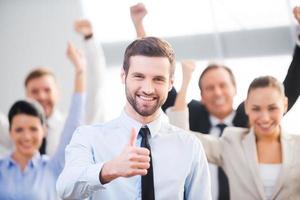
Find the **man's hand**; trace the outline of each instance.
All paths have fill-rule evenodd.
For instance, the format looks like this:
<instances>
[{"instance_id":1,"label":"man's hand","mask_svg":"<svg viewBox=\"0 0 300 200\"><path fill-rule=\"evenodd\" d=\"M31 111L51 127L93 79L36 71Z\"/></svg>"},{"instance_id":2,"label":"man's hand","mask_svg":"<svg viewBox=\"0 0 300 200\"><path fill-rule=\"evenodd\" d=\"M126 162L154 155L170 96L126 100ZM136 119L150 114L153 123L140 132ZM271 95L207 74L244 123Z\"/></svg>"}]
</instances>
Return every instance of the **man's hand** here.
<instances>
[{"instance_id":1,"label":"man's hand","mask_svg":"<svg viewBox=\"0 0 300 200\"><path fill-rule=\"evenodd\" d=\"M298 23L300 24L300 7L298 6L296 6L293 10L294 15Z\"/></svg>"},{"instance_id":2,"label":"man's hand","mask_svg":"<svg viewBox=\"0 0 300 200\"><path fill-rule=\"evenodd\" d=\"M103 184L107 183L119 177L131 177L137 175L147 175L147 170L150 166L150 152L148 149L134 146L136 143L137 133L135 129L132 129L128 145L124 149L121 154L109 161L104 164L101 171L99 175L100 182Z\"/></svg>"},{"instance_id":3,"label":"man's hand","mask_svg":"<svg viewBox=\"0 0 300 200\"><path fill-rule=\"evenodd\" d=\"M141 24L143 19L147 13L147 11L143 3L139 3L130 7L130 12L132 20L135 25Z\"/></svg>"},{"instance_id":4,"label":"man's hand","mask_svg":"<svg viewBox=\"0 0 300 200\"><path fill-rule=\"evenodd\" d=\"M84 36L84 37L88 37L92 35L93 35L93 29L90 21L86 19L82 19L80 20L76 20L74 24L74 28L76 32Z\"/></svg>"}]
</instances>

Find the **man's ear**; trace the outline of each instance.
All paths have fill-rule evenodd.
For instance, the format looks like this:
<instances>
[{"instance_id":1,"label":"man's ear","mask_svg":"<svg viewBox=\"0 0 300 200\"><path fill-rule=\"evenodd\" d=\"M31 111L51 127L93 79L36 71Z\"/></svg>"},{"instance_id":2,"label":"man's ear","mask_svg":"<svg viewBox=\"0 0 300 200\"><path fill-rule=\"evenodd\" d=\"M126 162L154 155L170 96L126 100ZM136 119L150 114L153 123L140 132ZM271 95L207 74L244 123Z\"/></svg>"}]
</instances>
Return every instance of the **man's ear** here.
<instances>
[{"instance_id":1,"label":"man's ear","mask_svg":"<svg viewBox=\"0 0 300 200\"><path fill-rule=\"evenodd\" d=\"M169 86L169 90L168 91L170 92L172 90L174 82L174 78L170 78Z\"/></svg>"},{"instance_id":2,"label":"man's ear","mask_svg":"<svg viewBox=\"0 0 300 200\"><path fill-rule=\"evenodd\" d=\"M125 84L126 74L123 68L121 68L121 71L120 76L123 84Z\"/></svg>"}]
</instances>

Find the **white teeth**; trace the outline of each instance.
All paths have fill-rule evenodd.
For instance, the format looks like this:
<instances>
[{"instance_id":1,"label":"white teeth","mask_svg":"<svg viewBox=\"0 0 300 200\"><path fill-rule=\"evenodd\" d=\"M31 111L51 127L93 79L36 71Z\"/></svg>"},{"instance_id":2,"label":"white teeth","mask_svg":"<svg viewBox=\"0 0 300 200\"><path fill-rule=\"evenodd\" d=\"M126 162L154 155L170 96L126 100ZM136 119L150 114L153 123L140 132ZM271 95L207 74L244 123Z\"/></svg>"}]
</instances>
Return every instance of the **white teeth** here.
<instances>
[{"instance_id":1,"label":"white teeth","mask_svg":"<svg viewBox=\"0 0 300 200\"><path fill-rule=\"evenodd\" d=\"M139 96L140 98L146 101L151 101L155 98L152 97L140 96Z\"/></svg>"},{"instance_id":2,"label":"white teeth","mask_svg":"<svg viewBox=\"0 0 300 200\"><path fill-rule=\"evenodd\" d=\"M270 125L260 125L261 127L265 129L270 127Z\"/></svg>"},{"instance_id":3,"label":"white teeth","mask_svg":"<svg viewBox=\"0 0 300 200\"><path fill-rule=\"evenodd\" d=\"M272 124L268 123L266 124L258 124L258 126L262 129L270 129L272 126Z\"/></svg>"}]
</instances>

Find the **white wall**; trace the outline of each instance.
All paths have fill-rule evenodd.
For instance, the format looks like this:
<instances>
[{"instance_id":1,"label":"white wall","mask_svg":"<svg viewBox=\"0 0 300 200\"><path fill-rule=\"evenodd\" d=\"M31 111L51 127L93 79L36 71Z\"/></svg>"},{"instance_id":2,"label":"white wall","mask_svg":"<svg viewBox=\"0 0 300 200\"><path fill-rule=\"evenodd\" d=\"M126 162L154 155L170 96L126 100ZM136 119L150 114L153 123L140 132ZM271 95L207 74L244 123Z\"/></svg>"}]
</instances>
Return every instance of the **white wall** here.
<instances>
[{"instance_id":1,"label":"white wall","mask_svg":"<svg viewBox=\"0 0 300 200\"><path fill-rule=\"evenodd\" d=\"M60 107L66 110L73 86L72 82L73 80L72 67L65 55L66 44L68 40L74 41L76 44L80 44L79 36L76 36L73 30L73 21L81 15L80 4L78 0L28 0L24 1L20 0L0 0L0 84L0 91L1 95L0 106L0 111L6 113L13 102L17 99L24 97L24 89L23 82L25 77L30 70L39 65L50 67L56 74L61 86L62 91Z\"/></svg>"},{"instance_id":2,"label":"white wall","mask_svg":"<svg viewBox=\"0 0 300 200\"><path fill-rule=\"evenodd\" d=\"M0 0L0 94L0 111L7 113L8 109L15 100L24 97L24 89L23 82L26 75L31 69L38 65L44 65L52 68L56 74L62 88L60 108L66 111L68 106L73 85L72 84L73 79L72 68L65 55L66 44L68 40L74 41L77 45L81 45L81 39L73 32L73 22L82 15L80 4L80 0ZM282 81L284 77L292 55L288 55L280 57L266 59L254 58L246 59L244 58L227 60L226 64L233 68L238 80L238 95L235 102L239 102L245 97L245 93L249 83L254 77L262 73L261 69L265 68L263 74L269 73ZM123 85L121 83L119 77L120 66L117 68L111 67L108 72L106 85L112 86L110 93L106 95L107 102L109 109L108 118L117 117L125 102ZM299 132L296 122L298 118L300 110L300 104L298 99L297 104L285 118L284 123L294 132ZM198 98L199 92L195 82L195 88L191 88L189 98ZM198 75L207 62L204 61L199 63ZM180 70L177 74L177 80L175 86L180 84ZM197 73L195 73L194 82L197 81ZM114 17L118 18L115 13L111 13ZM98 26L104 25L99 22ZM107 20L111 18L108 15Z\"/></svg>"}]
</instances>

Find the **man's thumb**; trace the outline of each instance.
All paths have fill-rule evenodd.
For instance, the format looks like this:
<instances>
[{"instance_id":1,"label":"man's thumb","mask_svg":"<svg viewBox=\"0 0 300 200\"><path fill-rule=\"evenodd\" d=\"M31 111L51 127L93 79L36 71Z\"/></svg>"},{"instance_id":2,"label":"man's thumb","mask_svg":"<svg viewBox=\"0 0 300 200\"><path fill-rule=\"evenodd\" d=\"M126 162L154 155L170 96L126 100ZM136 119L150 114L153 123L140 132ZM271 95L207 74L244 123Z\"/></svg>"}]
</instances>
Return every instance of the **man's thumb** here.
<instances>
[{"instance_id":1,"label":"man's thumb","mask_svg":"<svg viewBox=\"0 0 300 200\"><path fill-rule=\"evenodd\" d=\"M135 146L136 144L137 136L137 132L134 127L133 129L132 127L129 141L129 146Z\"/></svg>"}]
</instances>

